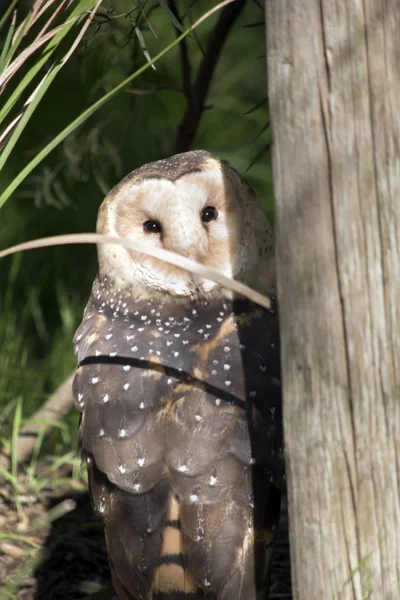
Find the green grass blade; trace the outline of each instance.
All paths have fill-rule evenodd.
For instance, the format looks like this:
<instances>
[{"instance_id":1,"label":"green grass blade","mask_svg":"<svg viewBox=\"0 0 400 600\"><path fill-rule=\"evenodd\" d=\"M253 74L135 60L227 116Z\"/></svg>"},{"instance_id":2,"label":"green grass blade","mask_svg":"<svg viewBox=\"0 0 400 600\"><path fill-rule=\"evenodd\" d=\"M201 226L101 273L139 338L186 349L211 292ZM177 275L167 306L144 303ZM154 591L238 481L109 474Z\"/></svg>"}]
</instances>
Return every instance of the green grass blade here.
<instances>
[{"instance_id":1,"label":"green grass blade","mask_svg":"<svg viewBox=\"0 0 400 600\"><path fill-rule=\"evenodd\" d=\"M265 27L265 22L263 19L262 21L258 21L253 23L243 25L242 27L245 28Z\"/></svg>"},{"instance_id":2,"label":"green grass blade","mask_svg":"<svg viewBox=\"0 0 400 600\"><path fill-rule=\"evenodd\" d=\"M19 46L21 41L25 34L31 24L32 16L32 10L25 19L17 30L15 39L9 49L6 57L5 58L4 65L8 65L10 62L13 56L16 52Z\"/></svg>"},{"instance_id":3,"label":"green grass blade","mask_svg":"<svg viewBox=\"0 0 400 600\"><path fill-rule=\"evenodd\" d=\"M148 62L151 62L151 57L147 49L147 47L143 36L139 28L140 27L135 26L134 29L139 42L139 44L143 53L143 54ZM152 67L155 71L157 69L153 63Z\"/></svg>"},{"instance_id":4,"label":"green grass blade","mask_svg":"<svg viewBox=\"0 0 400 600\"><path fill-rule=\"evenodd\" d=\"M21 515L22 509L19 498L18 493L19 493L18 486L18 440L21 428L22 418L22 398L20 397L17 399L12 429L11 446L11 476L14 483L14 487L15 501L18 513L18 515Z\"/></svg>"},{"instance_id":5,"label":"green grass blade","mask_svg":"<svg viewBox=\"0 0 400 600\"><path fill-rule=\"evenodd\" d=\"M2 540L6 540L17 541L25 543L30 546L36 549L38 549L41 547L39 543L26 536L20 534L4 533L0 533L0 539Z\"/></svg>"},{"instance_id":6,"label":"green grass blade","mask_svg":"<svg viewBox=\"0 0 400 600\"><path fill-rule=\"evenodd\" d=\"M12 0L9 6L0 20L0 32L1 30L7 21L13 9L16 5L17 4L17 0Z\"/></svg>"},{"instance_id":7,"label":"green grass blade","mask_svg":"<svg viewBox=\"0 0 400 600\"><path fill-rule=\"evenodd\" d=\"M0 596L0 600L6 600L4 599L13 600L18 600L17 596L12 593L8 591L4 588L2 591L2 595Z\"/></svg>"},{"instance_id":8,"label":"green grass blade","mask_svg":"<svg viewBox=\"0 0 400 600\"><path fill-rule=\"evenodd\" d=\"M0 476L1 476L12 485L14 492L17 492L22 493L22 488L18 482L12 475L9 471L2 467L0 467Z\"/></svg>"},{"instance_id":9,"label":"green grass blade","mask_svg":"<svg viewBox=\"0 0 400 600\"><path fill-rule=\"evenodd\" d=\"M21 52L17 58L12 62L7 64L4 68L0 76L0 84L2 89L21 68L31 56L49 40L53 37L69 23L67 22L66 24L62 25L47 33L40 39L36 40Z\"/></svg>"},{"instance_id":10,"label":"green grass blade","mask_svg":"<svg viewBox=\"0 0 400 600\"><path fill-rule=\"evenodd\" d=\"M44 65L50 58L61 42L70 31L76 22L76 18L81 14L88 12L89 8L86 2L77 5L70 15L68 20L72 20L52 39L49 42L42 52L41 56L29 70L0 111L0 124L2 124L5 118L22 94L23 92L40 71ZM92 9L95 2L93 0L90 2Z\"/></svg>"},{"instance_id":11,"label":"green grass blade","mask_svg":"<svg viewBox=\"0 0 400 600\"><path fill-rule=\"evenodd\" d=\"M23 112L23 114L8 141L4 147L0 155L0 172L3 167L19 138L25 128L27 123L47 90L58 73L62 65L55 67L54 64L39 84L34 93L32 99Z\"/></svg>"},{"instance_id":12,"label":"green grass blade","mask_svg":"<svg viewBox=\"0 0 400 600\"><path fill-rule=\"evenodd\" d=\"M41 58L34 64L14 91L0 111L0 124L2 123L7 115L21 96L23 92L40 71L45 63L47 62L56 49L56 45L50 49L46 48ZM68 33L69 29L64 32L63 38Z\"/></svg>"},{"instance_id":13,"label":"green grass blade","mask_svg":"<svg viewBox=\"0 0 400 600\"><path fill-rule=\"evenodd\" d=\"M249 165L247 167L244 172L246 174L258 161L265 153L267 153L270 148L270 142L268 142L268 143L261 148L261 149L251 161Z\"/></svg>"},{"instance_id":14,"label":"green grass blade","mask_svg":"<svg viewBox=\"0 0 400 600\"><path fill-rule=\"evenodd\" d=\"M28 528L29 533L39 530L43 527L61 518L66 514L75 510L77 506L77 502L73 499L65 499L55 506L47 511L42 517L38 517L29 529Z\"/></svg>"},{"instance_id":15,"label":"green grass blade","mask_svg":"<svg viewBox=\"0 0 400 600\"><path fill-rule=\"evenodd\" d=\"M0 72L2 72L6 64L6 58L10 48L11 44L12 37L14 33L15 29L15 20L13 17L13 20L11 24L7 33L3 48L2 49L0 57Z\"/></svg>"},{"instance_id":16,"label":"green grass blade","mask_svg":"<svg viewBox=\"0 0 400 600\"><path fill-rule=\"evenodd\" d=\"M35 477L38 459L39 455L44 439L46 431L46 425L43 424L40 428L39 432L38 432L36 441L29 466L27 472L28 470L28 480L31 484L32 479Z\"/></svg>"},{"instance_id":17,"label":"green grass blade","mask_svg":"<svg viewBox=\"0 0 400 600\"><path fill-rule=\"evenodd\" d=\"M165 11L168 17L175 27L175 28L183 33L185 30L172 11L169 7L166 0L159 0L160 7Z\"/></svg>"},{"instance_id":18,"label":"green grass blade","mask_svg":"<svg viewBox=\"0 0 400 600\"><path fill-rule=\"evenodd\" d=\"M262 100L245 112L244 111L243 115L249 115L251 114L263 106L267 104L267 98L263 98Z\"/></svg>"},{"instance_id":19,"label":"green grass blade","mask_svg":"<svg viewBox=\"0 0 400 600\"><path fill-rule=\"evenodd\" d=\"M83 16L87 17L93 5L89 11L85 8L88 3L95 4L95 0L82 0L75 8L70 15L66 15L66 20L61 24L48 31L48 23L51 23L52 18L48 19L47 25L42 29L42 33L37 36L19 55L13 62L15 73L29 57L40 48L49 40L56 37L58 32L63 30L76 22L79 17ZM26 32L34 22L32 11L18 29L17 32L17 37L7 55L6 62L8 65L10 59L17 49ZM54 2L54 0L49 0L49 2ZM76 9L82 6L80 10ZM43 8L41 13L43 14Z\"/></svg>"},{"instance_id":20,"label":"green grass blade","mask_svg":"<svg viewBox=\"0 0 400 600\"><path fill-rule=\"evenodd\" d=\"M57 62L56 66L53 65L39 84L34 93L31 102L29 103L0 155L0 172L3 167L23 131L36 108L52 82L69 58L74 47L79 41L90 22L86 20L80 32L71 47L61 61ZM97 7L98 7L102 0L97 1ZM71 28L75 23L70 23ZM93 16L94 13L89 13Z\"/></svg>"},{"instance_id":21,"label":"green grass blade","mask_svg":"<svg viewBox=\"0 0 400 600\"><path fill-rule=\"evenodd\" d=\"M13 422L12 433L11 456L11 469L12 475L15 480L17 479L18 469L18 451L17 447L18 443L18 439L21 427L22 419L22 399L23 398L19 397L16 404L15 412Z\"/></svg>"},{"instance_id":22,"label":"green grass blade","mask_svg":"<svg viewBox=\"0 0 400 600\"><path fill-rule=\"evenodd\" d=\"M260 138L264 132L268 129L270 125L269 121L267 121L267 122L261 129L257 135L254 139L254 142Z\"/></svg>"}]
</instances>

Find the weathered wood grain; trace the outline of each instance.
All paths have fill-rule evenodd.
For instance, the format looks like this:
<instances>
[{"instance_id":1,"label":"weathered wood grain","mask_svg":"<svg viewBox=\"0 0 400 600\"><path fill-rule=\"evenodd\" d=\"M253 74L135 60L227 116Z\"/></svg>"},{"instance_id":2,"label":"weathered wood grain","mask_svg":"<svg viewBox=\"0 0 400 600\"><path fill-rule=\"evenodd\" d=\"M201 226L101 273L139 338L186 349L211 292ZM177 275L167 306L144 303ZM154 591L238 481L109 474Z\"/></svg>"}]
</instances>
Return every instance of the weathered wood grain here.
<instances>
[{"instance_id":1,"label":"weathered wood grain","mask_svg":"<svg viewBox=\"0 0 400 600\"><path fill-rule=\"evenodd\" d=\"M400 4L397 0L266 0L268 90L273 139L273 164L276 204L278 284L281 320L285 428L294 596L298 600L345 599L398 600L400 594Z\"/></svg>"}]
</instances>

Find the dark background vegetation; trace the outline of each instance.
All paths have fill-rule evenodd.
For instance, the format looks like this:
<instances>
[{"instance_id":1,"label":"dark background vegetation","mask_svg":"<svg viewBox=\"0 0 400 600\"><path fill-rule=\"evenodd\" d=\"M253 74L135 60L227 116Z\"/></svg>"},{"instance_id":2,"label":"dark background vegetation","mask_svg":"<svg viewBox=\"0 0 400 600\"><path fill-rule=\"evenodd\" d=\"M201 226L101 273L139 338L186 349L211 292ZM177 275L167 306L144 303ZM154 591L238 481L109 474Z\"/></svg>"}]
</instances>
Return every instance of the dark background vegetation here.
<instances>
[{"instance_id":1,"label":"dark background vegetation","mask_svg":"<svg viewBox=\"0 0 400 600\"><path fill-rule=\"evenodd\" d=\"M145 163L173 154L176 146L177 128L187 108L187 96L183 90L181 53L177 46L167 55L108 103L41 163L0 210L0 248L34 238L65 233L94 231L98 207L107 191L130 171ZM31 251L0 261L0 427L3 442L9 438L16 399L23 400L23 417L27 418L74 368L75 360L72 350L72 336L78 324L96 272L96 251L94 246L70 246ZM0 175L0 189L4 188L25 164L72 119L146 61L134 24L138 26L151 58L176 37L176 30L168 14L158 1L141 3L143 10L134 9L140 3L126 0L109 0L104 3L79 48L63 69L42 101ZM192 149L204 148L228 160L247 177L258 193L268 214L272 213L272 187L268 151L263 10L259 2L248 0L228 35L216 67ZM193 81L219 15L215 14L186 39L191 75ZM78 416L74 410L66 419L67 428L54 432L43 448L58 455L73 448ZM215 4L213 0L176 0L177 12L185 28Z\"/></svg>"}]
</instances>

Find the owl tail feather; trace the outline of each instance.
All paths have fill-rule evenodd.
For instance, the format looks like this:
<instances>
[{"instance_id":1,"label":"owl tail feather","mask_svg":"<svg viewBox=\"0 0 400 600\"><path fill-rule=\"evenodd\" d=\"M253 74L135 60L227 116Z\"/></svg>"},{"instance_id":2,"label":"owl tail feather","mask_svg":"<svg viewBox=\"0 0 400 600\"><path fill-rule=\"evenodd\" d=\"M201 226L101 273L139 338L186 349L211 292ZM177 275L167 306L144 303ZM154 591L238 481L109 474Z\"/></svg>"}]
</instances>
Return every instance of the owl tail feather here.
<instances>
[{"instance_id":1,"label":"owl tail feather","mask_svg":"<svg viewBox=\"0 0 400 600\"><path fill-rule=\"evenodd\" d=\"M152 600L203 600L205 596L203 592L199 589L192 575L185 569L184 562L179 518L180 514L179 502L176 496L170 495L167 514L162 536L162 544L159 565L156 567L153 578Z\"/></svg>"}]
</instances>

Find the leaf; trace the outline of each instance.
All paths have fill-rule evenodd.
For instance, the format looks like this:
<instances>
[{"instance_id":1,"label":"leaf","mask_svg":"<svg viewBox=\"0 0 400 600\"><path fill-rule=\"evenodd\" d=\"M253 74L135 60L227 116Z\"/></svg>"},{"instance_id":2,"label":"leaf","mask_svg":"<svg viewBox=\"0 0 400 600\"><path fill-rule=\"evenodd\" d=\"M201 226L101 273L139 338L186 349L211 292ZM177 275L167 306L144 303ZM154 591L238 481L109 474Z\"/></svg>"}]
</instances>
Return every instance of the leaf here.
<instances>
[{"instance_id":1,"label":"leaf","mask_svg":"<svg viewBox=\"0 0 400 600\"><path fill-rule=\"evenodd\" d=\"M266 97L264 98L251 108L242 114L244 115L248 115L254 112L263 106L267 103L267 99Z\"/></svg>"},{"instance_id":2,"label":"leaf","mask_svg":"<svg viewBox=\"0 0 400 600\"><path fill-rule=\"evenodd\" d=\"M147 61L150 63L152 59L147 49L147 47L143 36L140 30L136 25L134 29L143 53ZM156 70L156 68L154 64L151 65L154 70Z\"/></svg>"},{"instance_id":3,"label":"leaf","mask_svg":"<svg viewBox=\"0 0 400 600\"><path fill-rule=\"evenodd\" d=\"M260 10L264 12L264 7L259 0L253 0L253 2L259 9L260 7Z\"/></svg>"},{"instance_id":4,"label":"leaf","mask_svg":"<svg viewBox=\"0 0 400 600\"><path fill-rule=\"evenodd\" d=\"M165 11L168 16L168 17L175 27L175 28L183 33L185 30L181 23L178 20L175 16L172 11L169 7L166 0L159 0L160 7Z\"/></svg>"},{"instance_id":5,"label":"leaf","mask_svg":"<svg viewBox=\"0 0 400 600\"><path fill-rule=\"evenodd\" d=\"M255 22L250 24L246 24L241 27L245 28L250 28L265 27L265 21L263 20L261 21Z\"/></svg>"},{"instance_id":6,"label":"leaf","mask_svg":"<svg viewBox=\"0 0 400 600\"><path fill-rule=\"evenodd\" d=\"M185 10L189 20L189 21L191 25L193 20L192 17L192 4L188 1L190 0L184 0ZM205 52L203 46L199 37L196 30L193 33L193 39L194 39L199 50L203 56Z\"/></svg>"},{"instance_id":7,"label":"leaf","mask_svg":"<svg viewBox=\"0 0 400 600\"><path fill-rule=\"evenodd\" d=\"M7 61L6 60L7 54L11 45L12 39L13 34L15 29L16 13L15 11L14 13L10 27L8 31L0 57L0 72L3 71L4 66L5 66ZM1 80L0 82L0 87L1 85Z\"/></svg>"},{"instance_id":8,"label":"leaf","mask_svg":"<svg viewBox=\"0 0 400 600\"><path fill-rule=\"evenodd\" d=\"M17 4L17 0L12 0L9 6L0 20L0 32L10 15L13 9L16 5Z\"/></svg>"},{"instance_id":9,"label":"leaf","mask_svg":"<svg viewBox=\"0 0 400 600\"><path fill-rule=\"evenodd\" d=\"M268 129L270 123L267 120L267 122L262 128L255 138L254 141L255 141L260 138L263 133Z\"/></svg>"},{"instance_id":10,"label":"leaf","mask_svg":"<svg viewBox=\"0 0 400 600\"><path fill-rule=\"evenodd\" d=\"M29 29L32 25L33 21L33 14L34 8L22 22L17 29L6 57L3 65L8 65L11 60L13 56L16 52L24 36ZM17 12L15 12L16 17ZM50 0L51 2L54 0Z\"/></svg>"},{"instance_id":11,"label":"leaf","mask_svg":"<svg viewBox=\"0 0 400 600\"><path fill-rule=\"evenodd\" d=\"M256 163L265 153L267 153L270 148L270 142L269 142L264 146L262 148L251 161L250 163L244 172L245 173L247 173Z\"/></svg>"}]
</instances>

